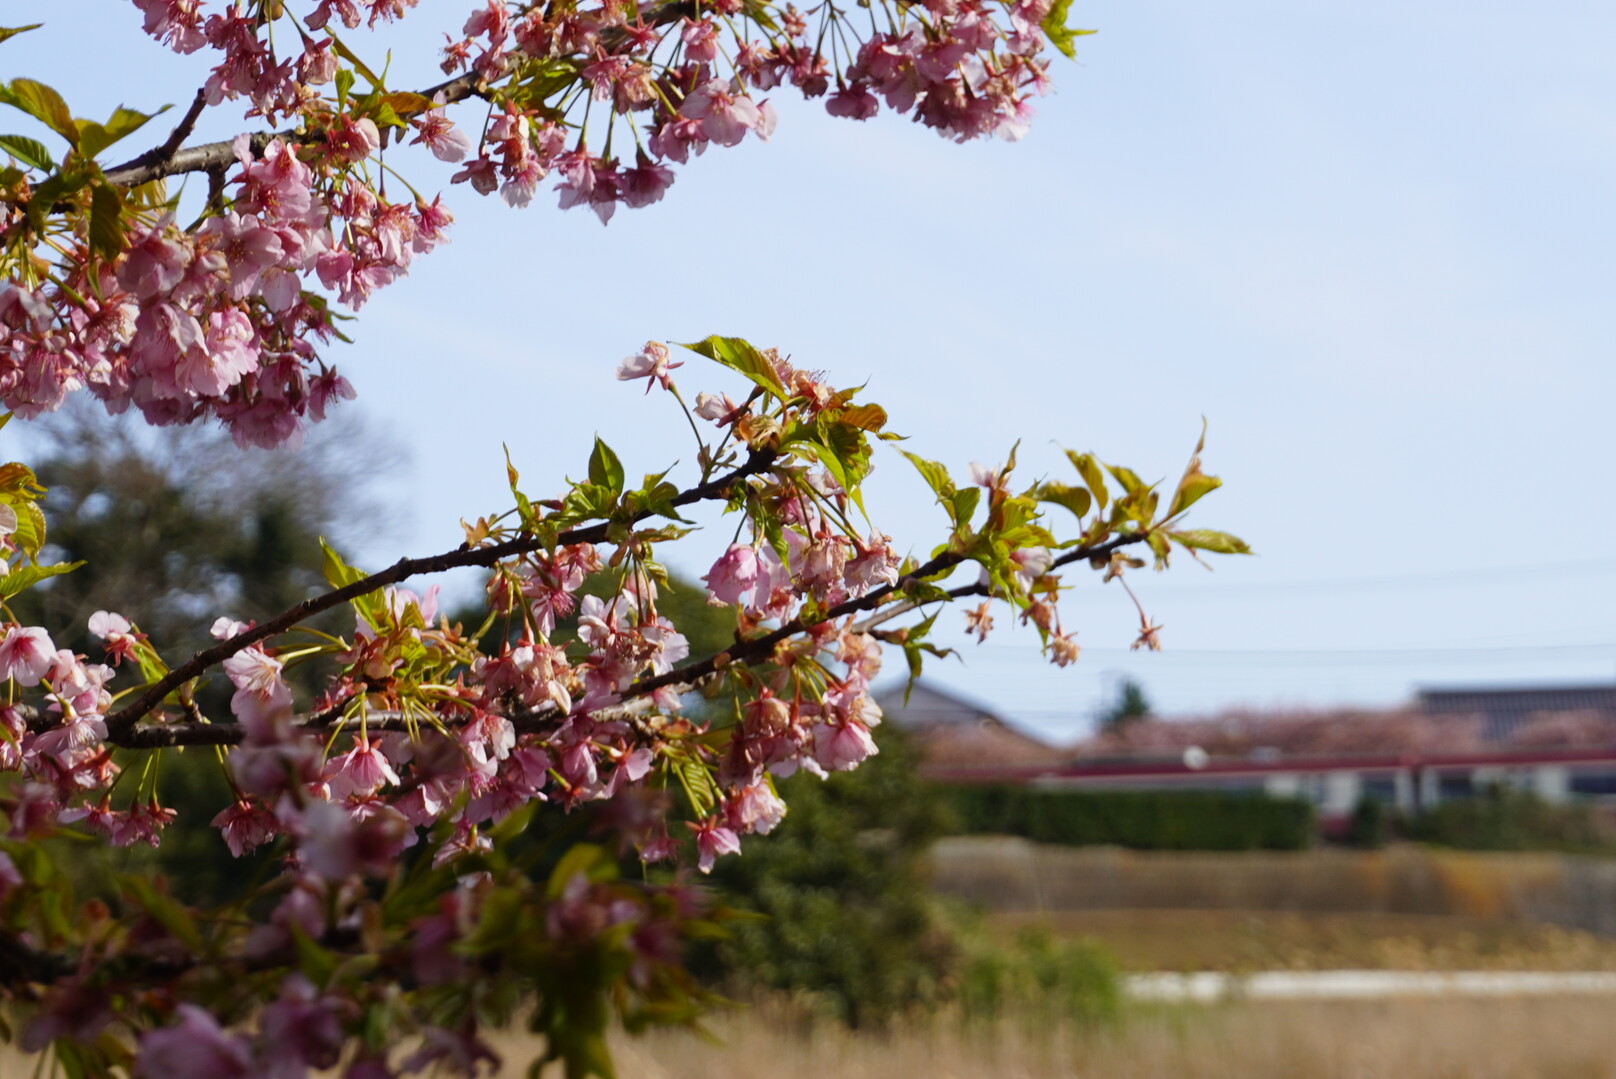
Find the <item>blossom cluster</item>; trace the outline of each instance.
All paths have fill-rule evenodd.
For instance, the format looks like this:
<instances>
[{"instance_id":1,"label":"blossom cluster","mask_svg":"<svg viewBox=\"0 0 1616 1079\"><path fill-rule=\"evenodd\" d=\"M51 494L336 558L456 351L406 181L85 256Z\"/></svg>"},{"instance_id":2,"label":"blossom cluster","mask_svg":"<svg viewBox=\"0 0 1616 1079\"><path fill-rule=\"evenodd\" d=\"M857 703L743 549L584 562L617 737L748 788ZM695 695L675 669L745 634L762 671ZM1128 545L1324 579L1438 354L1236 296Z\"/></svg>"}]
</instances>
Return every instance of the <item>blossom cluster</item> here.
<instances>
[{"instance_id":1,"label":"blossom cluster","mask_svg":"<svg viewBox=\"0 0 1616 1079\"><path fill-rule=\"evenodd\" d=\"M8 102L31 110L73 146L60 167L42 150L0 176L0 223L15 270L0 291L0 404L25 416L54 409L74 390L87 389L116 412L135 405L153 424L222 421L243 445L284 445L353 390L318 354L335 334L332 303L354 310L444 240L453 216L439 199L386 197L384 147L405 139L458 168L449 179L524 207L552 177L561 207L586 206L606 222L618 207L657 203L691 156L772 134L777 119L766 93L787 84L839 116L867 120L882 104L959 140L992 134L1019 138L1031 117L1030 98L1047 91L1047 34L1070 38L1043 0L945 0L877 5L855 13L825 2L810 11L725 0L688 12L676 4L600 2L544 6L482 0L444 52L447 82L420 92L395 92L341 44L333 30L390 22L406 15L414 0L321 0L315 5L209 4L201 0L135 0L146 32L180 54L202 53L217 59L178 135L188 132L202 109L241 100L250 121L270 128L238 137L231 148L170 146L103 172L84 143L85 130L47 86ZM189 172L209 175L209 194L196 222L183 227L162 177ZM472 94L490 103L474 130L456 125L449 108ZM120 109L96 144L114 143L151 118Z\"/></svg>"},{"instance_id":2,"label":"blossom cluster","mask_svg":"<svg viewBox=\"0 0 1616 1079\"><path fill-rule=\"evenodd\" d=\"M1059 620L1060 567L1075 562L1121 574L1126 544L1212 548L1214 533L1165 531L1186 504L1217 483L1192 463L1162 520L1156 495L1125 469L1111 469L1125 489L1113 502L1092 458L1073 458L1084 486L1010 487L1013 460L958 489L941 466L910 455L953 521L952 538L925 563L899 555L886 533L852 524L887 414L772 351L717 336L687 347L745 377L750 393L695 395L700 478L681 492L659 475L632 489L614 452L598 441L586 476L553 499L528 499L511 470L515 509L468 527L462 548L367 577L327 550L328 594L259 626L220 616L211 629L219 645L174 668L125 616L102 610L89 619L106 663L57 647L46 628L0 622L0 774L11 773L0 846L0 944L33 953L62 935L59 924L21 919L46 878L17 860L33 840L70 826L116 845L159 844L176 811L159 803L149 751L214 745L231 795L210 820L233 856L268 854L276 871L254 894L261 918L213 920L214 943L167 899L134 893L155 924L85 930L119 971L140 970L148 951L172 965L179 934L190 962L247 968L263 990L243 1017L183 993L166 1007L112 1008L108 977L94 966L24 976L25 1047L65 1037L87 1042L116 1021L136 1032L123 1061L135 1076L301 1074L344 1060L353 1079L410 1074L435 1063L469 1075L489 1056L475 1014L444 1021L429 990L509 977L539 997L566 962L599 963L600 948L618 948L631 992L649 1001L679 998L679 942L701 907L677 875L687 865L702 873L787 816L774 781L800 771L828 778L874 755L882 712L870 693L887 643L900 644L917 667L935 614L890 631L879 627L930 604L981 596L971 623L985 636L988 604L1003 604L1042 632L1052 662L1070 663L1077 648ZM686 535L677 506L706 498L724 503L742 522L703 577L709 605L733 613L733 646L701 658L664 610L659 548ZM594 805L614 847L597 862L562 861L542 886L501 849L543 806L568 812ZM402 586L417 570L485 566L489 619L470 633L439 613L437 591ZM13 576L42 551L32 473L12 464L0 489L0 526ZM356 947L377 968L401 970L427 994L413 1012L360 975L335 990L329 970ZM617 374L682 405L671 348L655 341L619 363ZM420 1048L403 1057L361 1038L373 1008L419 1033ZM301 617L347 600L355 620L346 637L288 638ZM612 860L635 855L645 864L673 863L671 883L633 888L611 878ZM230 716L203 715L200 677L216 668L228 682ZM313 697L293 689L288 664L319 657L330 671ZM1043 502L1079 512L1081 535L1062 542L1046 527ZM940 583L968 562L980 569L977 582L944 589ZM114 696L114 675L139 669L125 693ZM697 706L696 690L728 706ZM410 885L437 872L442 886Z\"/></svg>"}]
</instances>

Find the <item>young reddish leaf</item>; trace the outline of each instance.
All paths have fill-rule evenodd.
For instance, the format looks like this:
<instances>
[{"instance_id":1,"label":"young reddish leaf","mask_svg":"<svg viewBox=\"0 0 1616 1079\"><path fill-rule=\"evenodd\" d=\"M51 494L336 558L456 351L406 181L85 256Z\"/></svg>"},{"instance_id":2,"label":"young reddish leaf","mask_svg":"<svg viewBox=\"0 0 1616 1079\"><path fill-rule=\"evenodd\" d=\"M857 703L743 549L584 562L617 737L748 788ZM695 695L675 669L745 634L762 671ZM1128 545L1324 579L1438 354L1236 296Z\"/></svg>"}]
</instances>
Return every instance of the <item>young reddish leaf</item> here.
<instances>
[{"instance_id":1,"label":"young reddish leaf","mask_svg":"<svg viewBox=\"0 0 1616 1079\"><path fill-rule=\"evenodd\" d=\"M871 432L879 432L885 425L888 419L887 413L877 404L861 404L847 409L838 417L840 421Z\"/></svg>"}]
</instances>

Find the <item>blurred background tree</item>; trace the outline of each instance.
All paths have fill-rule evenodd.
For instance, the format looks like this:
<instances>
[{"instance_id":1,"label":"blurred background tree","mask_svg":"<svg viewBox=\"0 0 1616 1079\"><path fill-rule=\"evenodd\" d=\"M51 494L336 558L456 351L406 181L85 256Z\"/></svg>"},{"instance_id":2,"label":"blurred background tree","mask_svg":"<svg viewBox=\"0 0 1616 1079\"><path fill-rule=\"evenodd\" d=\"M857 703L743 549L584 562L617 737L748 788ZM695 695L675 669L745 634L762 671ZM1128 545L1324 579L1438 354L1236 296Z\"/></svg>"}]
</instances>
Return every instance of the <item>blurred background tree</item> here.
<instances>
[{"instance_id":1,"label":"blurred background tree","mask_svg":"<svg viewBox=\"0 0 1616 1079\"><path fill-rule=\"evenodd\" d=\"M1100 718L1101 729L1105 731L1119 731L1130 723L1151 716L1152 708L1141 684L1133 679L1124 677L1119 685L1115 700Z\"/></svg>"},{"instance_id":2,"label":"blurred background tree","mask_svg":"<svg viewBox=\"0 0 1616 1079\"><path fill-rule=\"evenodd\" d=\"M222 610L242 620L263 618L290 607L326 585L321 575L320 537L347 551L384 536L390 515L372 480L400 451L365 428L356 412L341 413L314 429L302 449L240 453L224 432L208 427L151 429L76 398L60 411L34 423L36 471L49 490L45 503L52 557L86 564L18 596L11 606L23 623L45 626L59 645L98 656L85 624L95 609L111 609L135 621L172 660L207 642L209 625Z\"/></svg>"},{"instance_id":3,"label":"blurred background tree","mask_svg":"<svg viewBox=\"0 0 1616 1079\"><path fill-rule=\"evenodd\" d=\"M100 660L101 643L88 634L87 619L97 609L113 610L133 620L173 664L211 642L209 627L221 611L243 620L266 618L323 589L321 537L346 551L382 538L392 516L372 479L402 451L368 430L357 412L341 412L314 428L302 449L237 451L226 433L212 428L150 428L76 397L61 410L30 425L40 480L50 490L45 501L50 559L85 563L16 597L9 605L23 624L44 626L58 645ZM159 799L180 814L160 850L64 847L59 855L88 888L111 892L110 873L162 870L188 901L220 902L239 892L253 875L255 858L233 859L209 819L230 798L213 750L199 749L169 756L159 779ZM230 685L216 676L196 696L205 715L227 715ZM352 614L341 608L312 623L339 635L352 633ZM288 679L307 693L320 682L308 667L288 669ZM138 754L125 753L124 768L139 767Z\"/></svg>"},{"instance_id":4,"label":"blurred background tree","mask_svg":"<svg viewBox=\"0 0 1616 1079\"><path fill-rule=\"evenodd\" d=\"M875 732L881 751L853 772L824 779L801 773L777 784L791 810L770 836L748 840L744 857L720 860L713 873L714 882L734 908L764 916L732 923L730 937L716 946L708 964L728 990L745 995L771 990L807 993L850 1026L878 1025L914 1007L936 1001L955 959L954 946L929 889L924 861L927 848L946 828L945 814L935 794L919 775L917 749L905 731L889 722Z\"/></svg>"}]
</instances>

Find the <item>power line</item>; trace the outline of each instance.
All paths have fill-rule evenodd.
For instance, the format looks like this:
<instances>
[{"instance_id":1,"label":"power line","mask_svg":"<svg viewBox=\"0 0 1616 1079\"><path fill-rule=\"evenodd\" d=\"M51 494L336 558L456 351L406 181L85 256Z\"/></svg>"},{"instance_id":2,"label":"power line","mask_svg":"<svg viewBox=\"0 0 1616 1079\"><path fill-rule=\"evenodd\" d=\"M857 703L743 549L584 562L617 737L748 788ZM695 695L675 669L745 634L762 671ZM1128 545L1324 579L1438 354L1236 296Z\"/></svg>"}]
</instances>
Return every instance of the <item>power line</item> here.
<instances>
[{"instance_id":1,"label":"power line","mask_svg":"<svg viewBox=\"0 0 1616 1079\"><path fill-rule=\"evenodd\" d=\"M1248 598L1280 596L1301 596L1334 591L1386 590L1431 587L1450 587L1498 580L1524 584L1531 583L1527 578L1542 578L1572 574L1604 574L1616 572L1616 559L1603 558L1523 565L1501 566L1459 570L1291 581L1238 582L1225 585L1198 586L1170 585L1148 587L1150 594L1161 598L1236 601Z\"/></svg>"}]
</instances>

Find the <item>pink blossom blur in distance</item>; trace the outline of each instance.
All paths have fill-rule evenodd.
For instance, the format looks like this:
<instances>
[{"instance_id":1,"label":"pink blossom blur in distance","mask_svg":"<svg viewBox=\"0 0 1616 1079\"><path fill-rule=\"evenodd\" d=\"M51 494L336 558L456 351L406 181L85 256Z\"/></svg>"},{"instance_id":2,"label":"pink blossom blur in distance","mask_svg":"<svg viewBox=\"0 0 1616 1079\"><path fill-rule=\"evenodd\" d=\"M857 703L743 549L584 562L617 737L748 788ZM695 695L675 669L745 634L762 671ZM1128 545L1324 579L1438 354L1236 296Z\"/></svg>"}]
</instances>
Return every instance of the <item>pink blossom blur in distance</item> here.
<instances>
[{"instance_id":1,"label":"pink blossom blur in distance","mask_svg":"<svg viewBox=\"0 0 1616 1079\"><path fill-rule=\"evenodd\" d=\"M179 1024L150 1031L141 1037L133 1073L140 1079L244 1079L253 1074L251 1056L245 1041L238 1036L225 1033L211 1014L196 1005L181 1003L176 1009L180 1017Z\"/></svg>"}]
</instances>

